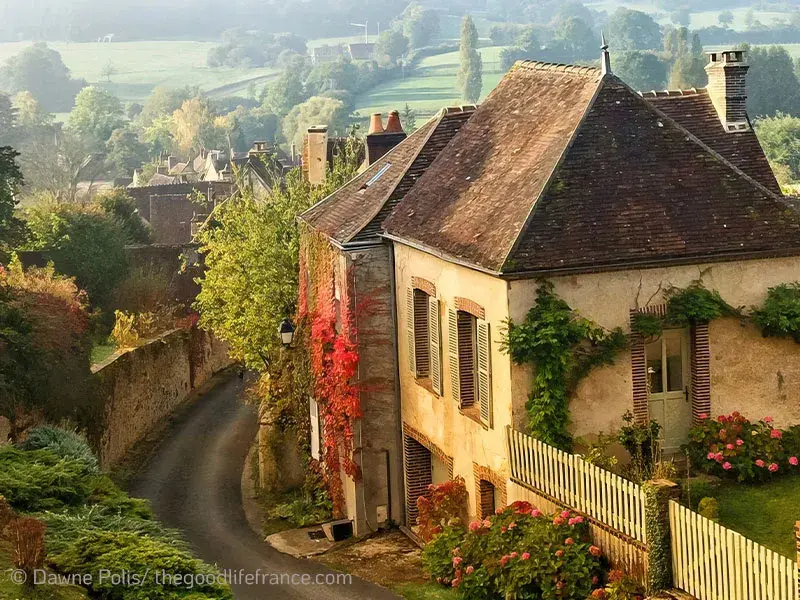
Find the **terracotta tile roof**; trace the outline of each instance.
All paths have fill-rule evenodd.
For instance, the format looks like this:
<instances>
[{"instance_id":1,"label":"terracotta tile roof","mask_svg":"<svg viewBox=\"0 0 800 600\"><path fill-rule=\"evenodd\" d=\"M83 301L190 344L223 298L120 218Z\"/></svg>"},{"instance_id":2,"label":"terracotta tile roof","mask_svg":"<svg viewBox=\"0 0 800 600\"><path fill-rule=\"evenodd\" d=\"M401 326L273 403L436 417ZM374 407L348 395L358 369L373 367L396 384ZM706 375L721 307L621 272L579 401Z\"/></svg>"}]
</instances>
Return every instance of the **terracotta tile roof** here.
<instances>
[{"instance_id":1,"label":"terracotta tile roof","mask_svg":"<svg viewBox=\"0 0 800 600\"><path fill-rule=\"evenodd\" d=\"M712 134L706 142L657 110L613 75L602 77L598 69L522 62L509 73L399 205L384 225L388 235L487 270L510 275L560 269L592 270L634 263L667 262L734 254L800 252L800 218L778 194L748 176L711 148Z\"/></svg>"},{"instance_id":2,"label":"terracotta tile roof","mask_svg":"<svg viewBox=\"0 0 800 600\"><path fill-rule=\"evenodd\" d=\"M780 188L757 138L752 129L736 132L726 132L723 127L706 89L641 93L646 100L690 131L715 151L724 156L727 160L773 192L780 194Z\"/></svg>"},{"instance_id":3,"label":"terracotta tile roof","mask_svg":"<svg viewBox=\"0 0 800 600\"><path fill-rule=\"evenodd\" d=\"M390 151L345 185L301 215L301 220L340 243L375 241L382 229L381 224L394 206L416 182L425 170L473 112L474 107L463 109L447 109L442 111Z\"/></svg>"}]
</instances>

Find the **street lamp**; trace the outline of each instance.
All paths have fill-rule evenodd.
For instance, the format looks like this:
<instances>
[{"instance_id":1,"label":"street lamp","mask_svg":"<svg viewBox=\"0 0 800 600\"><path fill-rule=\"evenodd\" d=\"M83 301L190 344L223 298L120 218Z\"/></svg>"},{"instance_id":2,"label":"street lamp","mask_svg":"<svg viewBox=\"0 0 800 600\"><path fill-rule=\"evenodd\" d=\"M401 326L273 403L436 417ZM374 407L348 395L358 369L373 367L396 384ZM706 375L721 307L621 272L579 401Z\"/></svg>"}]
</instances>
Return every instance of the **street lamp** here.
<instances>
[{"instance_id":1,"label":"street lamp","mask_svg":"<svg viewBox=\"0 0 800 600\"><path fill-rule=\"evenodd\" d=\"M282 322L279 328L279 332L283 346L287 348L291 346L294 337L295 327L290 318L286 317Z\"/></svg>"}]
</instances>

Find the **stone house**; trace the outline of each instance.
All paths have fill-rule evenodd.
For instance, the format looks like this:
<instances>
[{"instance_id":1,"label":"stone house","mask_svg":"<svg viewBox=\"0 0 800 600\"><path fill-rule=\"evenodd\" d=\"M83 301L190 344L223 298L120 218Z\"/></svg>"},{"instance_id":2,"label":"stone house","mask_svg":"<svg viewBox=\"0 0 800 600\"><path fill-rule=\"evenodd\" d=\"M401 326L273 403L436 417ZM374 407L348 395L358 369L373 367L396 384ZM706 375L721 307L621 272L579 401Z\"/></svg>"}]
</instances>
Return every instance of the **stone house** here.
<instances>
[{"instance_id":1,"label":"stone house","mask_svg":"<svg viewBox=\"0 0 800 600\"><path fill-rule=\"evenodd\" d=\"M601 68L522 62L513 68L406 193L380 227L392 246L407 522L414 524L416 500L430 484L461 475L468 484L471 514L486 515L505 502L509 471L505 429L527 430L526 401L532 388L532 368L514 364L501 348L506 321L521 322L533 304L542 278L551 281L555 293L580 315L609 330L618 326L629 332L637 312L663 313L666 287L685 287L698 280L733 306L758 306L772 286L800 279L800 216L786 203L745 112L747 66L741 50L710 54L708 89L637 94L612 73L605 49ZM578 438L618 429L627 410L642 424L654 418L663 426L663 446L672 451L684 443L693 420L703 413L718 414L737 410L754 419L770 414L780 424L800 422L800 354L794 342L762 337L753 325L730 317L682 329L667 329L656 340L638 338L609 365L590 372L570 399L571 433Z\"/></svg>"},{"instance_id":2,"label":"stone house","mask_svg":"<svg viewBox=\"0 0 800 600\"><path fill-rule=\"evenodd\" d=\"M355 535L363 535L390 521L404 522L403 478L403 457L399 398L392 255L391 246L381 239L381 223L471 115L473 108L444 110L407 138L396 114L391 114L385 129L380 115L373 115L372 126L366 140L366 168L347 184L301 215L301 256L306 255L316 240L322 239L335 263L332 274L337 306L347 304L353 312L357 332L358 380L368 383L359 393L361 416L355 424L354 460L359 466L360 476L352 478L342 473L347 518L353 520ZM324 128L311 128L304 151L304 170L313 182L320 183L332 146ZM319 460L324 426L315 402L312 408L312 454ZM306 262L301 265L301 278L310 278L312 266ZM371 308L359 312L354 306L366 300Z\"/></svg>"}]
</instances>

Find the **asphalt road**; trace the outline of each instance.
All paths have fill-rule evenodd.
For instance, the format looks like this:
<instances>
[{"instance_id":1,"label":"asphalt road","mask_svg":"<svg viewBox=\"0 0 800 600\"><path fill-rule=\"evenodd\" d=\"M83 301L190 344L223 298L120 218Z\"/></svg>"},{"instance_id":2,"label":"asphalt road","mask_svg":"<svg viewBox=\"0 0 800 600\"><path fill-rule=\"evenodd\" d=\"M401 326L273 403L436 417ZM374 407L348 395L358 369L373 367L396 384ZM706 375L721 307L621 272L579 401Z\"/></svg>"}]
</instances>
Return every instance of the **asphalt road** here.
<instances>
[{"instance_id":1,"label":"asphalt road","mask_svg":"<svg viewBox=\"0 0 800 600\"><path fill-rule=\"evenodd\" d=\"M131 495L150 499L155 513L167 526L182 530L200 558L219 567L249 574L309 574L313 581L318 575L335 577L335 572L317 563L280 553L261 540L247 524L241 501L241 477L248 449L257 432L257 418L254 408L241 403L242 382L235 375L210 391L191 408L157 449L150 461L131 485ZM306 599L325 600L398 599L394 594L383 588L356 578L350 583L304 585L296 578L277 585L266 583L232 585L236 600Z\"/></svg>"}]
</instances>

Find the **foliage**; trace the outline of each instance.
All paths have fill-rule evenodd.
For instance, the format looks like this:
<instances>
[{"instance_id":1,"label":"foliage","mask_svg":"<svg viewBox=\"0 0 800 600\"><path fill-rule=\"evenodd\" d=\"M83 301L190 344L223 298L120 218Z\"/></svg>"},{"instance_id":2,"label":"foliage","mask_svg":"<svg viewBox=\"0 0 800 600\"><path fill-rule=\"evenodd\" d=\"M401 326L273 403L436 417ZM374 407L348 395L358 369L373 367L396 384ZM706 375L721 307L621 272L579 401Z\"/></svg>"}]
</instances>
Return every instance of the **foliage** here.
<instances>
[{"instance_id":1,"label":"foliage","mask_svg":"<svg viewBox=\"0 0 800 600\"><path fill-rule=\"evenodd\" d=\"M19 445L20 449L28 451L33 450L49 450L57 456L81 462L86 466L87 472L96 474L99 470L98 462L85 437L76 431L46 425L32 429L26 433L25 440Z\"/></svg>"},{"instance_id":2,"label":"foliage","mask_svg":"<svg viewBox=\"0 0 800 600\"><path fill-rule=\"evenodd\" d=\"M136 203L124 188L118 187L112 190L102 192L95 197L95 201L107 215L114 219L125 234L127 242L131 244L147 244L150 240L150 232L148 227L139 215Z\"/></svg>"},{"instance_id":3,"label":"foliage","mask_svg":"<svg viewBox=\"0 0 800 600\"><path fill-rule=\"evenodd\" d=\"M395 29L389 29L380 33L375 46L375 54L390 64L396 64L401 57L408 52L409 44L409 40L403 33Z\"/></svg>"},{"instance_id":4,"label":"foliage","mask_svg":"<svg viewBox=\"0 0 800 600\"><path fill-rule=\"evenodd\" d=\"M147 146L139 140L139 134L129 126L113 130L106 144L106 164L112 175L119 177L130 177L135 169L139 168L150 159Z\"/></svg>"},{"instance_id":5,"label":"foliage","mask_svg":"<svg viewBox=\"0 0 800 600\"><path fill-rule=\"evenodd\" d=\"M457 85L463 99L471 103L476 103L480 98L482 86L482 73L483 67L481 57L477 50L478 38L478 32L471 17L468 15L463 18L461 29L460 52L460 67Z\"/></svg>"},{"instance_id":6,"label":"foliage","mask_svg":"<svg viewBox=\"0 0 800 600\"><path fill-rule=\"evenodd\" d=\"M634 461L638 461L645 465L652 465L657 455L657 448L661 425L652 419L646 424L637 423L629 410L623 416L624 425L619 430L617 440L626 450L630 454Z\"/></svg>"},{"instance_id":7,"label":"foliage","mask_svg":"<svg viewBox=\"0 0 800 600\"><path fill-rule=\"evenodd\" d=\"M774 46L745 48L748 52L747 57L750 66L747 76L747 88L748 92L747 103L748 114L752 117L772 116L779 112L786 114L795 115L800 112L800 83L795 72L793 62L791 57L783 46Z\"/></svg>"},{"instance_id":8,"label":"foliage","mask_svg":"<svg viewBox=\"0 0 800 600\"><path fill-rule=\"evenodd\" d=\"M68 112L72 108L75 97L79 90L86 85L85 81L72 79L69 70L62 61L60 54L43 43L39 42L24 48L17 54L8 59L0 70L0 88L13 94L25 91L30 92L48 112Z\"/></svg>"},{"instance_id":9,"label":"foliage","mask_svg":"<svg viewBox=\"0 0 800 600\"><path fill-rule=\"evenodd\" d=\"M16 197L23 182L22 173L15 159L20 155L10 147L0 146L0 253L13 244L10 234L14 229L19 229L18 221L14 216L14 211L17 205Z\"/></svg>"},{"instance_id":10,"label":"foliage","mask_svg":"<svg viewBox=\"0 0 800 600\"><path fill-rule=\"evenodd\" d=\"M221 133L214 125L214 119L216 115L209 101L203 97L197 96L185 101L172 115L170 133L178 148L185 154L198 151L204 148L212 148L220 146L223 141Z\"/></svg>"},{"instance_id":11,"label":"foliage","mask_svg":"<svg viewBox=\"0 0 800 600\"><path fill-rule=\"evenodd\" d=\"M173 328L176 322L174 310L169 307L162 307L155 312L128 313L120 310L115 311L115 323L110 336L118 348L134 348L153 338Z\"/></svg>"},{"instance_id":12,"label":"foliage","mask_svg":"<svg viewBox=\"0 0 800 600\"><path fill-rule=\"evenodd\" d=\"M429 45L439 32L440 26L438 11L424 8L419 2L413 2L406 7L401 17L401 21L404 35L409 41L411 48L419 48Z\"/></svg>"},{"instance_id":13,"label":"foliage","mask_svg":"<svg viewBox=\"0 0 800 600\"><path fill-rule=\"evenodd\" d=\"M618 459L614 456L608 453L608 449L611 444L617 441L615 436L610 435L606 435L601 432L597 435L597 440L594 442L583 440L579 440L585 448L581 457L588 463L612 472L618 463Z\"/></svg>"},{"instance_id":14,"label":"foliage","mask_svg":"<svg viewBox=\"0 0 800 600\"><path fill-rule=\"evenodd\" d=\"M712 497L703 497L698 504L698 513L703 516L713 521L719 521L719 503L717 499Z\"/></svg>"},{"instance_id":15,"label":"foliage","mask_svg":"<svg viewBox=\"0 0 800 600\"><path fill-rule=\"evenodd\" d=\"M604 587L594 590L587 600L644 600L645 596L645 591L639 583L635 579L619 570L613 570L608 575L608 582Z\"/></svg>"},{"instance_id":16,"label":"foliage","mask_svg":"<svg viewBox=\"0 0 800 600\"><path fill-rule=\"evenodd\" d=\"M613 363L616 356L627 344L627 336L618 328L609 332L576 315L568 305L554 294L552 283L544 281L538 287L536 302L519 325L510 320L502 346L516 364L532 363L535 368L534 385L527 404L530 431L536 438L567 451L571 448L572 440L568 431L569 411L569 395L581 379L594 367Z\"/></svg>"},{"instance_id":17,"label":"foliage","mask_svg":"<svg viewBox=\"0 0 800 600\"><path fill-rule=\"evenodd\" d=\"M264 101L264 106L277 115L281 117L288 115L291 110L296 106L302 103L307 97L304 90L303 83L303 78L295 71L287 69L266 87L266 93Z\"/></svg>"},{"instance_id":18,"label":"foliage","mask_svg":"<svg viewBox=\"0 0 800 600\"><path fill-rule=\"evenodd\" d=\"M615 54L613 67L616 74L635 90L640 90L644 91L664 88L667 77L666 66L655 53L637 50L630 50Z\"/></svg>"},{"instance_id":19,"label":"foliage","mask_svg":"<svg viewBox=\"0 0 800 600\"><path fill-rule=\"evenodd\" d=\"M168 580L157 583L155 577L149 577L139 585L131 586L122 581L95 577L90 589L97 594L117 600L176 600L191 597L195 594L220 600L231 600L232 595L227 585L219 583L220 579L213 568L194 558L186 551L169 543L133 533L90 531L80 537L63 551L50 557L49 561L58 571L68 574L98 573L102 570L114 573L155 573L162 572L180 574L186 577L197 576L197 585L189 588L182 582Z\"/></svg>"},{"instance_id":20,"label":"foliage","mask_svg":"<svg viewBox=\"0 0 800 600\"><path fill-rule=\"evenodd\" d=\"M332 512L332 503L324 486L320 485L311 490L311 494L303 494L299 497L289 501L276 504L267 511L268 518L286 521L287 525L292 528L301 527L322 523L330 519Z\"/></svg>"},{"instance_id":21,"label":"foliage","mask_svg":"<svg viewBox=\"0 0 800 600\"><path fill-rule=\"evenodd\" d=\"M765 337L791 337L795 342L800 343L800 283L796 282L789 284L782 284L769 289L765 300L762 306L753 310L752 315L753 320L760 329Z\"/></svg>"},{"instance_id":22,"label":"foliage","mask_svg":"<svg viewBox=\"0 0 800 600\"><path fill-rule=\"evenodd\" d=\"M631 324L632 332L637 334L646 339L650 339L660 337L663 331L663 321L661 317L655 314L640 311L635 313Z\"/></svg>"},{"instance_id":23,"label":"foliage","mask_svg":"<svg viewBox=\"0 0 800 600\"><path fill-rule=\"evenodd\" d=\"M712 291L707 289L698 281L685 288L672 287L666 290L665 294L667 301L667 324L684 327L695 323L707 323L723 316L730 316L736 314L735 309L725 302L716 290Z\"/></svg>"},{"instance_id":24,"label":"foliage","mask_svg":"<svg viewBox=\"0 0 800 600\"><path fill-rule=\"evenodd\" d=\"M601 576L600 549L588 543L588 528L581 517L565 511L553 517L546 517L526 502L516 502L489 518L471 523L465 533L461 527L448 527L423 549L423 563L426 569L439 583L456 588L458 597L467 600L482 600L486 598L540 598L544 600L583 600L589 595Z\"/></svg>"},{"instance_id":25,"label":"foliage","mask_svg":"<svg viewBox=\"0 0 800 600\"><path fill-rule=\"evenodd\" d=\"M788 435L783 431L772 426L772 419L768 417L753 423L736 411L729 415L721 415L715 420L701 414L701 420L690 429L687 451L692 465L717 476L734 478L739 482L764 481L798 470L798 452L800 448L796 443L796 435L793 431Z\"/></svg>"},{"instance_id":26,"label":"foliage","mask_svg":"<svg viewBox=\"0 0 800 600\"><path fill-rule=\"evenodd\" d=\"M302 148L304 136L309 127L316 125L324 125L328 127L329 133L333 134L337 132L343 133L346 129L347 123L347 111L345 105L341 100L320 96L314 96L290 109L283 122L282 129L284 137L289 143L293 143Z\"/></svg>"},{"instance_id":27,"label":"foliage","mask_svg":"<svg viewBox=\"0 0 800 600\"><path fill-rule=\"evenodd\" d=\"M111 304L120 310L128 312L149 312L154 313L176 302L175 284L178 274L177 269L173 270L166 266L153 262L135 265L114 291Z\"/></svg>"},{"instance_id":28,"label":"foliage","mask_svg":"<svg viewBox=\"0 0 800 600\"><path fill-rule=\"evenodd\" d=\"M611 16L608 24L609 32L609 39L613 40L615 49L622 51L651 50L661 49L661 35L659 26L649 14L621 7L616 9Z\"/></svg>"},{"instance_id":29,"label":"foliage","mask_svg":"<svg viewBox=\"0 0 800 600\"><path fill-rule=\"evenodd\" d=\"M287 50L304 55L307 51L305 39L297 35L289 33L274 34L262 31L236 28L222 32L222 44L211 49L208 54L207 63L209 67L231 67L250 68L274 65L281 53Z\"/></svg>"},{"instance_id":30,"label":"foliage","mask_svg":"<svg viewBox=\"0 0 800 600\"><path fill-rule=\"evenodd\" d=\"M69 125L75 132L89 143L90 148L96 151L101 151L105 149L105 145L111 136L112 132L123 125L123 113L122 106L118 98L106 90L95 86L90 86L81 90L75 99L75 106L70 114Z\"/></svg>"},{"instance_id":31,"label":"foliage","mask_svg":"<svg viewBox=\"0 0 800 600\"><path fill-rule=\"evenodd\" d=\"M441 533L445 527L455 527L460 523L462 527L466 527L468 515L468 507L469 495L462 477L458 476L454 479L440 484L432 484L428 486L428 493L417 499L419 534L423 541L429 541L437 534Z\"/></svg>"},{"instance_id":32,"label":"foliage","mask_svg":"<svg viewBox=\"0 0 800 600\"><path fill-rule=\"evenodd\" d=\"M50 204L29 209L25 215L31 235L30 249L45 251L48 258L52 260L58 272L75 278L78 285L88 293L90 299L95 306L104 306L116 286L126 275L128 268L124 247L127 240L125 231L116 220L101 209L92 206L58 205Z\"/></svg>"},{"instance_id":33,"label":"foliage","mask_svg":"<svg viewBox=\"0 0 800 600\"><path fill-rule=\"evenodd\" d=\"M45 535L45 525L40 520L30 517L21 517L12 520L7 526L4 534L12 541L13 555L13 563L16 568L22 570L31 578L33 571L42 567L45 555L44 539Z\"/></svg>"},{"instance_id":34,"label":"foliage","mask_svg":"<svg viewBox=\"0 0 800 600\"><path fill-rule=\"evenodd\" d=\"M63 458L47 450L23 451L11 446L0 447L0 493L14 509L29 512L57 509L67 506L76 506L86 502L91 490L87 477L89 472L84 462L68 458Z\"/></svg>"}]
</instances>

